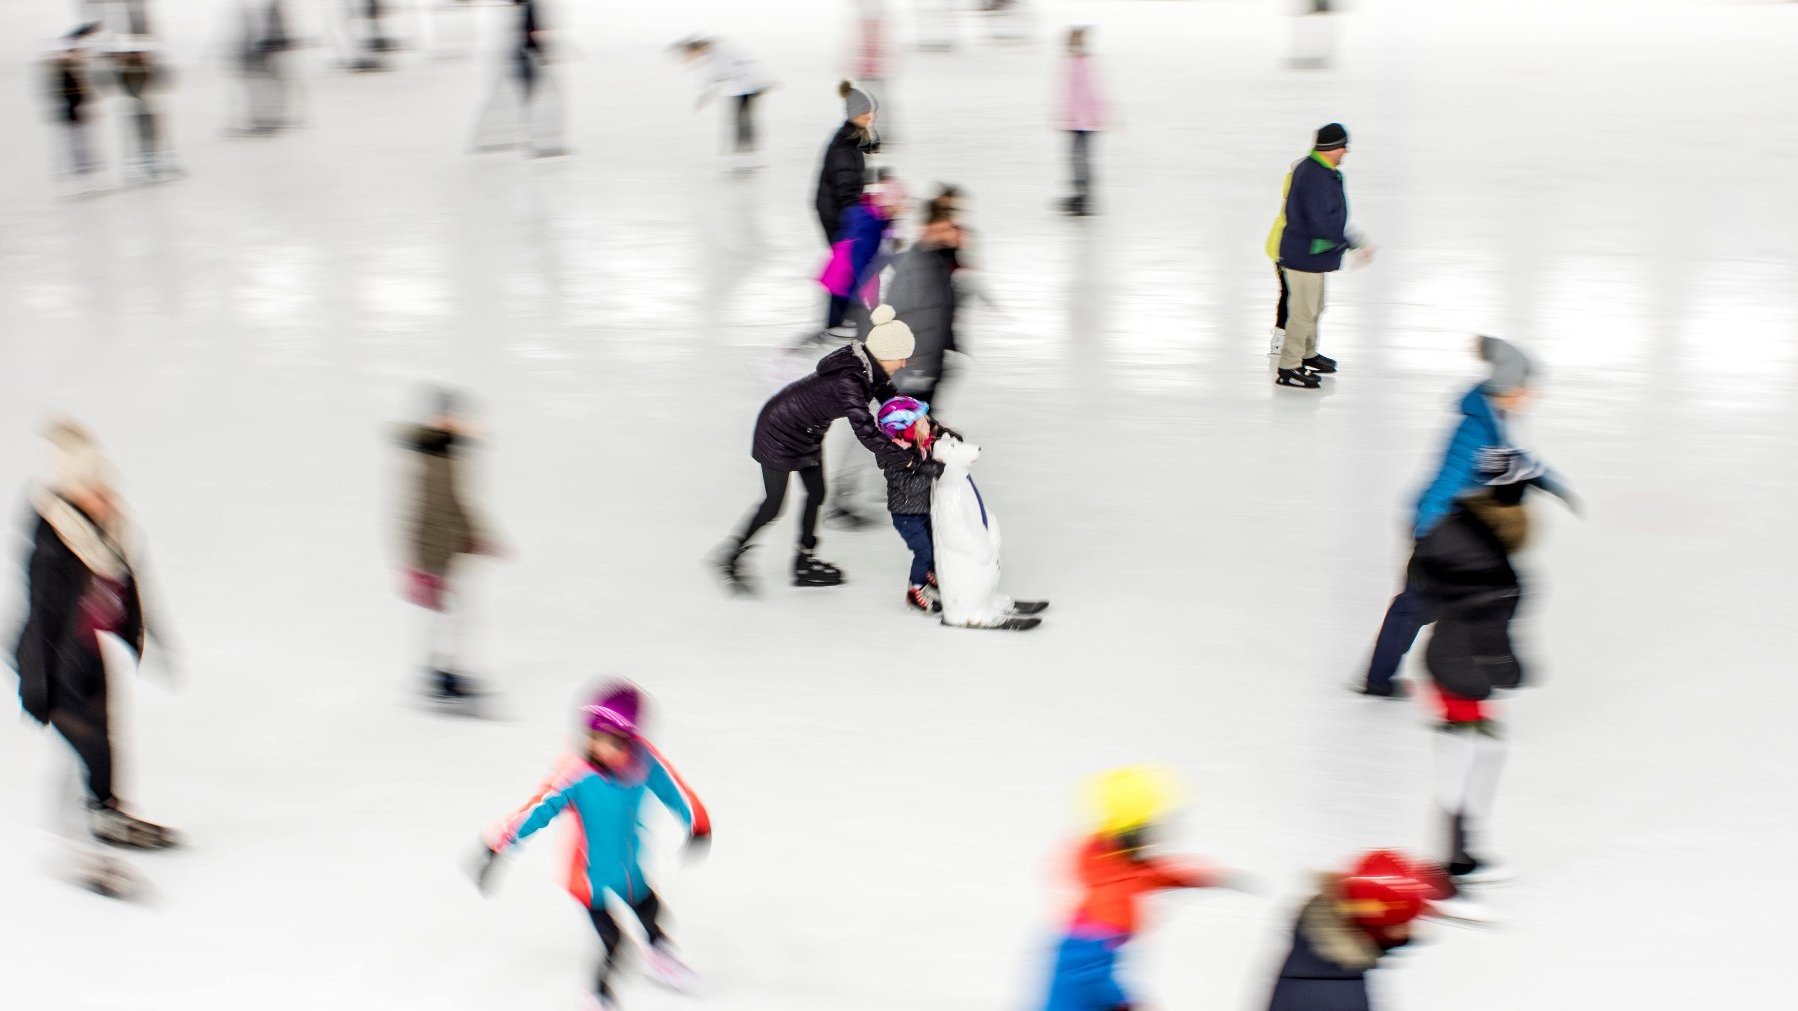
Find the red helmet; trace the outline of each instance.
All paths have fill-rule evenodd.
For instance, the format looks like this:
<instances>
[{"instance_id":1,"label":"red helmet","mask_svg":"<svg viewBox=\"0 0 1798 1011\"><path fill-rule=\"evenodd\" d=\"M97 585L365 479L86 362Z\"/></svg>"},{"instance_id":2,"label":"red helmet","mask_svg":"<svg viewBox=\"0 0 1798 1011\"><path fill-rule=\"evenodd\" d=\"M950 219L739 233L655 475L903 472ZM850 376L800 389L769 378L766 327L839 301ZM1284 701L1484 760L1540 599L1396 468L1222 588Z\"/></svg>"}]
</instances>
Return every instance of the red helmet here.
<instances>
[{"instance_id":1,"label":"red helmet","mask_svg":"<svg viewBox=\"0 0 1798 1011\"><path fill-rule=\"evenodd\" d=\"M1430 901L1445 895L1438 871L1393 851L1379 850L1366 854L1340 883L1341 907L1348 918L1358 925L1367 928L1390 926L1407 923L1426 912Z\"/></svg>"}]
</instances>

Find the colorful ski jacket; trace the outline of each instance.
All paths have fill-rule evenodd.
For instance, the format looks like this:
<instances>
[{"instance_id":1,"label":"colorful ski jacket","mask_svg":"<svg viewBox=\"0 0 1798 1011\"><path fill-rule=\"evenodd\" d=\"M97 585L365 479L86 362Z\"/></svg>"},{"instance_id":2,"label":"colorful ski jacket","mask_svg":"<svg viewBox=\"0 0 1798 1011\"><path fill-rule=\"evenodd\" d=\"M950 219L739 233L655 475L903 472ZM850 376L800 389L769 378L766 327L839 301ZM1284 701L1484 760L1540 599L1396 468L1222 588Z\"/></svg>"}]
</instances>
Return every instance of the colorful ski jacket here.
<instances>
[{"instance_id":1,"label":"colorful ski jacket","mask_svg":"<svg viewBox=\"0 0 1798 1011\"><path fill-rule=\"evenodd\" d=\"M641 840L640 810L646 794L652 794L688 826L692 838L704 838L710 835L709 817L702 803L675 771L647 741L639 741L631 768L620 774L603 772L578 755L568 755L528 803L488 833L487 843L494 852L503 852L541 829L566 810L574 815L575 829L566 885L575 898L592 908L608 891L633 904L649 894L639 863Z\"/></svg>"},{"instance_id":2,"label":"colorful ski jacket","mask_svg":"<svg viewBox=\"0 0 1798 1011\"><path fill-rule=\"evenodd\" d=\"M1176 861L1145 856L1114 837L1099 835L1090 838L1077 854L1075 870L1084 891L1071 923L1070 936L1090 938L1111 936L1126 939L1135 933L1139 920L1139 899L1152 892L1173 888L1208 887L1218 884L1218 874L1208 869Z\"/></svg>"}]
</instances>

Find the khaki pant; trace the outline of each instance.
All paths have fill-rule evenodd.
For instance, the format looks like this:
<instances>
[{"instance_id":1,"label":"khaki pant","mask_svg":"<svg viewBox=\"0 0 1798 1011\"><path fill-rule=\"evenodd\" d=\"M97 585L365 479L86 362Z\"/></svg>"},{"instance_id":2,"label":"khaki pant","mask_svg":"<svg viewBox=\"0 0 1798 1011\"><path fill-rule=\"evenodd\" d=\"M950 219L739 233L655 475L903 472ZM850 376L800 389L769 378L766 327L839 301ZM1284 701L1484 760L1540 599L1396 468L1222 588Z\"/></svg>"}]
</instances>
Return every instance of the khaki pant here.
<instances>
[{"instance_id":1,"label":"khaki pant","mask_svg":"<svg viewBox=\"0 0 1798 1011\"><path fill-rule=\"evenodd\" d=\"M1317 331L1318 319L1324 309L1325 273L1304 272L1282 267L1288 294L1288 318L1278 366L1284 369L1298 369L1303 360L1317 355Z\"/></svg>"}]
</instances>

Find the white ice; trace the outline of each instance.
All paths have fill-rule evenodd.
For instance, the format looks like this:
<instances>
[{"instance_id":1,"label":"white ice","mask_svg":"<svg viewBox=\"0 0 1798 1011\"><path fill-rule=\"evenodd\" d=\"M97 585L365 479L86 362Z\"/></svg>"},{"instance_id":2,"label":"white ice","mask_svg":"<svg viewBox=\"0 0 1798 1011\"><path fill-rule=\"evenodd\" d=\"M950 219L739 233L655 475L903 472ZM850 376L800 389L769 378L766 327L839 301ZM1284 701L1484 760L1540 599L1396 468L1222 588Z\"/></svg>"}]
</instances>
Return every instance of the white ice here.
<instances>
[{"instance_id":1,"label":"white ice","mask_svg":"<svg viewBox=\"0 0 1798 1011\"><path fill-rule=\"evenodd\" d=\"M0 725L0 1005L17 1009L576 1008L595 953L589 926L559 888L560 842L538 839L483 901L460 869L479 828L523 800L567 738L572 700L603 671L627 672L655 693L655 737L714 809L718 837L709 863L657 862L677 936L707 985L692 1001L632 984L628 1007L904 1011L1032 1007L1061 918L1079 778L1117 762L1169 762L1194 787L1173 843L1268 881L1275 895L1186 894L1162 898L1125 971L1149 1006L1255 1009L1308 876L1374 844L1432 850L1427 718L1420 709L1349 696L1404 558L1407 505L1447 437L1453 400L1477 374L1467 335L1500 333L1536 353L1549 379L1530 434L1585 498L1583 521L1543 504L1526 638L1538 683L1508 706L1514 746L1500 792L1497 845L1523 876L1494 899L1508 922L1492 932L1442 929L1375 980L1386 1008L1478 1011L1772 1007L1787 1004L1795 848L1793 435L1798 433L1798 136L1792 120L1798 3L1362 0L1340 18L1336 69L1289 72L1287 4L1244 0L1039 4L1038 31L1087 20L1121 119L1097 146L1100 218L1055 217L1065 166L1048 107L1053 49L965 42L955 54L908 53L891 106L905 135L888 159L917 191L940 179L966 185L1000 311L975 310L963 328L975 361L947 411L984 445L981 487L1005 517L1007 587L1055 601L1043 629L1023 636L942 630L901 610L904 548L890 530L825 534L823 554L850 573L842 590L803 593L780 585L794 506L758 549L764 600L725 600L700 562L758 494L748 435L783 344L817 317L811 187L846 52L846 5L815 1L560 4L578 59L564 65L574 156L549 162L464 153L494 67L451 25L437 59L405 54L392 74L348 75L306 55L307 126L272 140L229 139L220 4L160 4L181 78L169 111L188 180L72 201L55 197L34 55L72 4L0 2L0 480L20 521L46 413L71 410L94 425L121 469L184 653L181 683L120 678L125 797L192 834L190 850L139 859L154 901L120 906L45 873L48 737L23 720ZM395 454L383 436L427 378L478 390L491 431L478 492L515 555L476 572L479 666L502 691L507 721L445 720L411 704L420 622L396 594ZM1274 288L1261 248L1286 166L1328 120L1349 125L1352 209L1381 251L1370 268L1334 277L1321 347L1343 365L1322 395L1273 387L1264 353ZM748 179L718 171L719 110L691 113L694 84L661 48L696 27L716 31L764 61L782 84L766 101L771 169Z\"/></svg>"}]
</instances>

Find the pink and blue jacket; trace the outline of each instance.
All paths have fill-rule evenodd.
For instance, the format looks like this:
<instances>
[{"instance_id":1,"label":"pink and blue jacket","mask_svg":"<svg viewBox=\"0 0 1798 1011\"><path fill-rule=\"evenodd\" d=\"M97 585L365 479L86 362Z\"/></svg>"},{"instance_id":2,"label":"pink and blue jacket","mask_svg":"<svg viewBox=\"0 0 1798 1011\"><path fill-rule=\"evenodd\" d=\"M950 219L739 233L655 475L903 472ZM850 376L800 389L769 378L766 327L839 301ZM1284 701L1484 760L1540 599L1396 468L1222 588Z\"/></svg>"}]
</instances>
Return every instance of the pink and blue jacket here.
<instances>
[{"instance_id":1,"label":"pink and blue jacket","mask_svg":"<svg viewBox=\"0 0 1798 1011\"><path fill-rule=\"evenodd\" d=\"M711 828L705 807L672 767L647 741L638 741L630 767L621 773L602 771L578 755L566 755L553 774L526 805L488 833L486 840L492 851L503 852L541 829L565 811L573 815L575 826L566 885L575 898L591 908L609 891L632 905L649 894L639 862L641 843L640 809L647 794L652 794L685 824L693 838L709 837Z\"/></svg>"}]
</instances>

